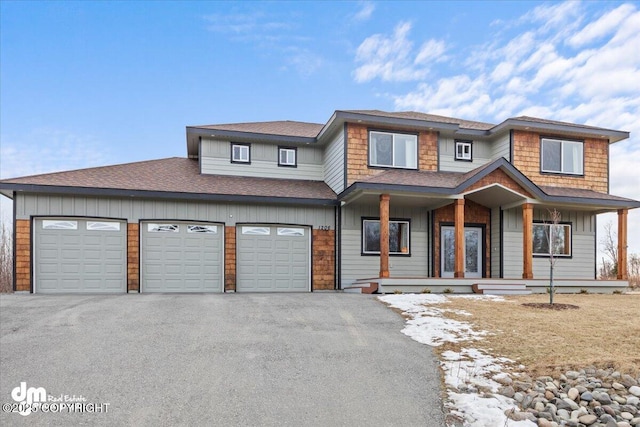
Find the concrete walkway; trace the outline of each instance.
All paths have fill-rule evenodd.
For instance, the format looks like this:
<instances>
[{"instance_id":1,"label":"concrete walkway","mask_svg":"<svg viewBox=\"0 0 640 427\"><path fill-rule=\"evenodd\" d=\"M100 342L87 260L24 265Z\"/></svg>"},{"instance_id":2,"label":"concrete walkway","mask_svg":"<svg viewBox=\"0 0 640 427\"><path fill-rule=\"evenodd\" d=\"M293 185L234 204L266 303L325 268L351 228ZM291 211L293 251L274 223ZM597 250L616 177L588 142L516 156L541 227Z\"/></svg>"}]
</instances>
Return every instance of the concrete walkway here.
<instances>
[{"instance_id":1,"label":"concrete walkway","mask_svg":"<svg viewBox=\"0 0 640 427\"><path fill-rule=\"evenodd\" d=\"M27 416L1 412L0 425L124 425L147 426L182 425L258 426L443 426L438 365L432 350L402 335L403 319L371 296L333 293L306 294L237 294L74 296L0 295L0 403L14 403L10 391L25 381L27 387L44 387L48 396L84 403L102 404L103 413L33 413Z\"/></svg>"}]
</instances>

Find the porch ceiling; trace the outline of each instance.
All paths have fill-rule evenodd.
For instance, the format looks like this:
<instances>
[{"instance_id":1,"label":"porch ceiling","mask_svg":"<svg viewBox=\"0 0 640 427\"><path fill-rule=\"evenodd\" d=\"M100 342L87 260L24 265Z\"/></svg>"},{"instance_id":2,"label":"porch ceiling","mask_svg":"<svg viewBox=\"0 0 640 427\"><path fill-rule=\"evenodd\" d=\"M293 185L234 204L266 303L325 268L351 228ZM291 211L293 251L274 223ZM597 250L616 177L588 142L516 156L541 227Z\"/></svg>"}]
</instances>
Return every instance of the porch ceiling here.
<instances>
[{"instance_id":1,"label":"porch ceiling","mask_svg":"<svg viewBox=\"0 0 640 427\"><path fill-rule=\"evenodd\" d=\"M515 192L499 185L494 185L470 193L465 195L465 198L484 206L491 208L510 205L520 202L524 202L527 198L523 195Z\"/></svg>"},{"instance_id":2,"label":"porch ceiling","mask_svg":"<svg viewBox=\"0 0 640 427\"><path fill-rule=\"evenodd\" d=\"M407 207L420 207L428 209L435 209L451 203L455 200L452 196L435 195L431 196L422 194L415 194L396 192L389 193L391 197L390 202L392 206ZM378 205L381 192L359 192L351 196L345 202L347 204L358 203L356 204Z\"/></svg>"}]
</instances>

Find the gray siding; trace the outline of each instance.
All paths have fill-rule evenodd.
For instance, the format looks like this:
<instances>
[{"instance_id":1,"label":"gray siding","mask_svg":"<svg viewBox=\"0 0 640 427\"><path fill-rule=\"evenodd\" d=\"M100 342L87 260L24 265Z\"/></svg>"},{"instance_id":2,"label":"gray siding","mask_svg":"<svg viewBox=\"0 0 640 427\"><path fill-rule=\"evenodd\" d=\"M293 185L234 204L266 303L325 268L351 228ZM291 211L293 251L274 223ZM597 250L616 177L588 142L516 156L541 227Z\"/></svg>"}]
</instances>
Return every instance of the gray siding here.
<instances>
[{"instance_id":1,"label":"gray siding","mask_svg":"<svg viewBox=\"0 0 640 427\"><path fill-rule=\"evenodd\" d=\"M491 245L490 251L491 263L491 269L490 273L492 278L499 278L500 276L500 208L493 208L491 214L491 239L490 237Z\"/></svg>"},{"instance_id":2,"label":"gray siding","mask_svg":"<svg viewBox=\"0 0 640 427\"><path fill-rule=\"evenodd\" d=\"M508 131L498 137L492 144L492 151L491 158L494 160L500 157L504 157L506 160L510 161L510 136Z\"/></svg>"},{"instance_id":3,"label":"gray siding","mask_svg":"<svg viewBox=\"0 0 640 427\"><path fill-rule=\"evenodd\" d=\"M17 219L27 219L31 216L46 216L50 215L117 218L125 219L129 222L137 222L141 219L164 219L221 222L231 226L237 223L276 223L310 225L314 227L329 226L335 230L335 217L333 207L268 206L264 205L233 203L216 203L189 201L146 200L77 196L65 196L18 194L15 201Z\"/></svg>"},{"instance_id":4,"label":"gray siding","mask_svg":"<svg viewBox=\"0 0 640 427\"><path fill-rule=\"evenodd\" d=\"M328 144L324 152L324 180L334 192L338 194L344 190L344 161L344 133L341 129Z\"/></svg>"},{"instance_id":5,"label":"gray siding","mask_svg":"<svg viewBox=\"0 0 640 427\"><path fill-rule=\"evenodd\" d=\"M562 211L562 222L572 222L572 258L558 258L554 270L554 277L558 279L595 279L595 235L596 229L595 218L590 212L572 211ZM504 274L505 278L522 278L522 213L521 208L504 211ZM544 279L549 277L549 258L533 257L533 274L535 279ZM534 220L546 220L549 215L545 209L534 209Z\"/></svg>"},{"instance_id":6,"label":"gray siding","mask_svg":"<svg viewBox=\"0 0 640 427\"><path fill-rule=\"evenodd\" d=\"M342 221L342 284L347 285L358 279L377 277L379 273L379 256L361 256L361 217L379 217L379 206L350 205L343 208ZM399 208L392 205L390 211L390 218L407 218L411 220L410 239L411 257L391 256L389 261L390 265L390 275L396 277L406 276L417 277L427 277L429 273L428 253L429 237L427 211L419 208Z\"/></svg>"},{"instance_id":7,"label":"gray siding","mask_svg":"<svg viewBox=\"0 0 640 427\"><path fill-rule=\"evenodd\" d=\"M472 162L466 161L455 160L455 139L447 137L440 136L439 141L439 163L441 171L462 172L467 172L491 161L492 148L490 143L485 141L473 141L472 150Z\"/></svg>"},{"instance_id":8,"label":"gray siding","mask_svg":"<svg viewBox=\"0 0 640 427\"><path fill-rule=\"evenodd\" d=\"M205 139L201 141L201 173L208 174L242 176L318 180L324 180L323 154L321 148L302 146L297 146L297 167L278 167L278 144L251 143L251 164L230 163L230 142Z\"/></svg>"}]
</instances>

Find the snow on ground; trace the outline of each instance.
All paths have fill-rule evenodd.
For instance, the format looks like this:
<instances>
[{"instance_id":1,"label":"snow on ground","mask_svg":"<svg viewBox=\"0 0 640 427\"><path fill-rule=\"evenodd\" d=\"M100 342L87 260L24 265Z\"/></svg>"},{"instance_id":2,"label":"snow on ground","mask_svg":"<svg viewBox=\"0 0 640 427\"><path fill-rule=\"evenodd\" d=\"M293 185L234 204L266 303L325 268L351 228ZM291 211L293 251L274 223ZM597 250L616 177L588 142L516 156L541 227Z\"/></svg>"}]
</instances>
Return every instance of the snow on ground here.
<instances>
[{"instance_id":1,"label":"snow on ground","mask_svg":"<svg viewBox=\"0 0 640 427\"><path fill-rule=\"evenodd\" d=\"M445 404L453 414L464 420L464 425L470 427L492 427L497 426L520 427L531 427L537 425L530 421L511 421L505 415L505 411L518 407L516 401L496 393L500 385L496 380L505 375L506 366L514 362L505 358L496 358L476 348L463 348L460 352L448 351L443 352L441 364L448 391L449 402ZM490 332L477 331L468 323L445 318L444 313L452 311L466 316L471 314L446 308L449 298L466 298L489 299L496 301L504 301L502 297L486 295L461 296L449 297L442 295L420 294L396 294L379 296L380 300L402 311L408 318L402 333L421 343L436 347L446 342L471 342L480 340Z\"/></svg>"}]
</instances>

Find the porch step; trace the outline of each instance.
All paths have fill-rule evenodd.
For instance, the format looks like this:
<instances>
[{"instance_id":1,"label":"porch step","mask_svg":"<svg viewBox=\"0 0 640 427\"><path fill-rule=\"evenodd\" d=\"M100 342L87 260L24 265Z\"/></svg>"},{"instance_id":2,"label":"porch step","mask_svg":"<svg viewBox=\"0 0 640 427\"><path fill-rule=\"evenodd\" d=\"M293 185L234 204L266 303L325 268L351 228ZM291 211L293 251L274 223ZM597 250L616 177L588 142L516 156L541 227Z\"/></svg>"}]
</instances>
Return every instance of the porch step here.
<instances>
[{"instance_id":1,"label":"porch step","mask_svg":"<svg viewBox=\"0 0 640 427\"><path fill-rule=\"evenodd\" d=\"M359 280L361 281L356 281L349 285L344 287L343 290L345 292L371 294L375 293L378 289L378 283L364 280Z\"/></svg>"},{"instance_id":2,"label":"porch step","mask_svg":"<svg viewBox=\"0 0 640 427\"><path fill-rule=\"evenodd\" d=\"M472 285L473 292L477 294L500 295L526 295L531 294L531 291L527 289L526 284L518 283L514 284L508 283L477 283Z\"/></svg>"}]
</instances>

